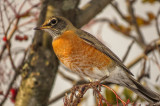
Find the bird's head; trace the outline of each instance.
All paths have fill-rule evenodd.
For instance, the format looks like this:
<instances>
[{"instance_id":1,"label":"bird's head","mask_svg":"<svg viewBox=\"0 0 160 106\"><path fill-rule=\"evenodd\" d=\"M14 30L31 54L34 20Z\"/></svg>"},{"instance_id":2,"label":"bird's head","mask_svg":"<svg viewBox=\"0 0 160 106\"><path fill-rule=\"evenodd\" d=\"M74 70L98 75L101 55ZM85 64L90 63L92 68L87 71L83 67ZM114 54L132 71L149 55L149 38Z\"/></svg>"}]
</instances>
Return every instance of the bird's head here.
<instances>
[{"instance_id":1,"label":"bird's head","mask_svg":"<svg viewBox=\"0 0 160 106\"><path fill-rule=\"evenodd\" d=\"M70 29L74 30L75 28L70 21L63 17L57 16L52 16L52 17L45 21L44 24L39 27L33 28L36 30L43 30L49 33L51 34L49 35L51 35L53 39L58 37L59 36L64 32L68 30L72 30Z\"/></svg>"}]
</instances>

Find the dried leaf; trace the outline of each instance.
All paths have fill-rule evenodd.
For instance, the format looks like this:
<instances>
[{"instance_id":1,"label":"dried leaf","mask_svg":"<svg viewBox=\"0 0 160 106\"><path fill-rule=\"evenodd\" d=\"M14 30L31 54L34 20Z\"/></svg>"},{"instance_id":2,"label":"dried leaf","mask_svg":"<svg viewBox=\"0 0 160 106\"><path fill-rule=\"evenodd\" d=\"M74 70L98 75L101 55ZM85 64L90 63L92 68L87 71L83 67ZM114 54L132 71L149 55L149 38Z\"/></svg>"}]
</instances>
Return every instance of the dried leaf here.
<instances>
[{"instance_id":1,"label":"dried leaf","mask_svg":"<svg viewBox=\"0 0 160 106\"><path fill-rule=\"evenodd\" d=\"M126 27L121 25L119 26L121 31L121 32L127 34L125 35L129 35L130 31L131 31L131 27Z\"/></svg>"},{"instance_id":2,"label":"dried leaf","mask_svg":"<svg viewBox=\"0 0 160 106\"><path fill-rule=\"evenodd\" d=\"M147 15L149 20L152 21L154 18L155 20L155 16L152 12L148 12Z\"/></svg>"},{"instance_id":3,"label":"dried leaf","mask_svg":"<svg viewBox=\"0 0 160 106\"><path fill-rule=\"evenodd\" d=\"M133 100L132 96L133 98L133 92L130 90L126 88L125 87L122 94L124 95L125 101L126 101L130 100L132 103Z\"/></svg>"},{"instance_id":4,"label":"dried leaf","mask_svg":"<svg viewBox=\"0 0 160 106\"><path fill-rule=\"evenodd\" d=\"M143 19L145 18L139 17L137 15L136 20L139 26L145 26L150 24L150 21Z\"/></svg>"},{"instance_id":5,"label":"dried leaf","mask_svg":"<svg viewBox=\"0 0 160 106\"><path fill-rule=\"evenodd\" d=\"M155 85L155 89L158 91L159 91L160 94L160 86Z\"/></svg>"},{"instance_id":6,"label":"dried leaf","mask_svg":"<svg viewBox=\"0 0 160 106\"><path fill-rule=\"evenodd\" d=\"M118 26L118 24L110 23L110 27L113 29L126 35L129 35L131 31L131 27L126 27L122 25L119 24Z\"/></svg>"},{"instance_id":7,"label":"dried leaf","mask_svg":"<svg viewBox=\"0 0 160 106\"><path fill-rule=\"evenodd\" d=\"M148 19L144 19L143 17L137 16L136 15L136 20L139 26L142 27L140 26L145 26L150 25L151 21L155 18L155 15L151 12L149 12L147 13ZM131 23L132 23L132 19L131 16L125 16L126 20Z\"/></svg>"},{"instance_id":8,"label":"dried leaf","mask_svg":"<svg viewBox=\"0 0 160 106\"><path fill-rule=\"evenodd\" d=\"M111 104L117 104L117 101L116 96L111 90L107 89L105 91L106 100ZM119 99L118 102L120 103Z\"/></svg>"}]
</instances>

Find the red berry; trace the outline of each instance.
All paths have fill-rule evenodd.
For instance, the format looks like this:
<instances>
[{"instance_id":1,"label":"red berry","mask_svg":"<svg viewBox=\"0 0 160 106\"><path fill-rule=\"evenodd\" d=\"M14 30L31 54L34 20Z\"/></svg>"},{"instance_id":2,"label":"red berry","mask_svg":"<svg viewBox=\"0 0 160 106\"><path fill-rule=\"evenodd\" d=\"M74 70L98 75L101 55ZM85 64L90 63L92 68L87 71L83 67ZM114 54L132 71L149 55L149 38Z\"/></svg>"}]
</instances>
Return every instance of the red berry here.
<instances>
[{"instance_id":1,"label":"red berry","mask_svg":"<svg viewBox=\"0 0 160 106\"><path fill-rule=\"evenodd\" d=\"M3 38L3 42L4 40L6 43L7 39L5 35Z\"/></svg>"},{"instance_id":2,"label":"red berry","mask_svg":"<svg viewBox=\"0 0 160 106\"><path fill-rule=\"evenodd\" d=\"M129 104L130 102L129 98L126 103Z\"/></svg>"},{"instance_id":3,"label":"red berry","mask_svg":"<svg viewBox=\"0 0 160 106\"><path fill-rule=\"evenodd\" d=\"M23 39L23 37L21 37L20 36L19 41L22 41Z\"/></svg>"},{"instance_id":4,"label":"red berry","mask_svg":"<svg viewBox=\"0 0 160 106\"><path fill-rule=\"evenodd\" d=\"M0 91L0 95L3 95L3 91Z\"/></svg>"},{"instance_id":5,"label":"red berry","mask_svg":"<svg viewBox=\"0 0 160 106\"><path fill-rule=\"evenodd\" d=\"M23 39L26 40L28 40L28 36L24 35Z\"/></svg>"},{"instance_id":6,"label":"red berry","mask_svg":"<svg viewBox=\"0 0 160 106\"><path fill-rule=\"evenodd\" d=\"M24 40L22 39L24 38L18 35L16 35L15 38L16 40L20 41Z\"/></svg>"},{"instance_id":7,"label":"red berry","mask_svg":"<svg viewBox=\"0 0 160 106\"><path fill-rule=\"evenodd\" d=\"M19 40L19 36L17 34L15 37L16 40Z\"/></svg>"},{"instance_id":8,"label":"red berry","mask_svg":"<svg viewBox=\"0 0 160 106\"><path fill-rule=\"evenodd\" d=\"M15 103L15 100L17 95L18 89L14 88L11 88L10 90L11 94L11 98L10 98L13 103Z\"/></svg>"}]
</instances>

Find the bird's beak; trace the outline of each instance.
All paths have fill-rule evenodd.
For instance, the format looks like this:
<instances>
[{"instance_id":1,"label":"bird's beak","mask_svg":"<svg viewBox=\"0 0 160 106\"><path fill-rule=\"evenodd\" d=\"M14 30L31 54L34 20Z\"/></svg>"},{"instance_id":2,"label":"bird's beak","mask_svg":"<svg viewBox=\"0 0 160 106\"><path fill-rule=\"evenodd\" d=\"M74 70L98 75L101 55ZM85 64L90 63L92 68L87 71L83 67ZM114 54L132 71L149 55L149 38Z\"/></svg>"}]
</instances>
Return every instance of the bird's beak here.
<instances>
[{"instance_id":1,"label":"bird's beak","mask_svg":"<svg viewBox=\"0 0 160 106\"><path fill-rule=\"evenodd\" d=\"M42 30L41 27L35 27L34 30Z\"/></svg>"},{"instance_id":2,"label":"bird's beak","mask_svg":"<svg viewBox=\"0 0 160 106\"><path fill-rule=\"evenodd\" d=\"M43 25L39 27L35 27L34 30L38 30L49 29L49 27L45 25Z\"/></svg>"}]
</instances>

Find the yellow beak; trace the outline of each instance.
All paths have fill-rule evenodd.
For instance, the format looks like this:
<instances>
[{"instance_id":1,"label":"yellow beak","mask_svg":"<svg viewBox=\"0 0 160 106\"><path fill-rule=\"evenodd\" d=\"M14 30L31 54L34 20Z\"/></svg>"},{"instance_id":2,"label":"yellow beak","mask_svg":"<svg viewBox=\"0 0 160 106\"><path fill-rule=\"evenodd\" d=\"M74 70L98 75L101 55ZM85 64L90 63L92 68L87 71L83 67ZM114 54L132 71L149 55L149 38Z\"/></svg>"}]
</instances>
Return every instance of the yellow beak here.
<instances>
[{"instance_id":1,"label":"yellow beak","mask_svg":"<svg viewBox=\"0 0 160 106\"><path fill-rule=\"evenodd\" d=\"M35 27L34 30L38 30L49 29L50 27L51 26L47 26L43 25L39 27Z\"/></svg>"}]
</instances>

